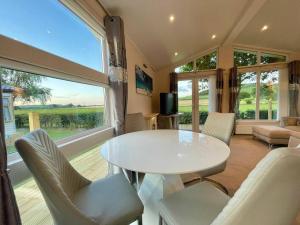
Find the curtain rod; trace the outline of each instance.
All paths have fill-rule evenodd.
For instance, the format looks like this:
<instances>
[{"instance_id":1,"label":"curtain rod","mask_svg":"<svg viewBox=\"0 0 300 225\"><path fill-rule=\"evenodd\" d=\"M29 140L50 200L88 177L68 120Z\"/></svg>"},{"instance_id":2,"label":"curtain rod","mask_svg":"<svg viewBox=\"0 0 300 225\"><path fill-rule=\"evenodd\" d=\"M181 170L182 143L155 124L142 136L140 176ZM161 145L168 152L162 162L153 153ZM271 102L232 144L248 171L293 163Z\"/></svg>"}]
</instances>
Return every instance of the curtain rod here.
<instances>
[{"instance_id":1,"label":"curtain rod","mask_svg":"<svg viewBox=\"0 0 300 225\"><path fill-rule=\"evenodd\" d=\"M108 11L103 5L101 1L102 0L96 0L98 4L99 4L106 14L106 15L111 16L111 15Z\"/></svg>"}]
</instances>

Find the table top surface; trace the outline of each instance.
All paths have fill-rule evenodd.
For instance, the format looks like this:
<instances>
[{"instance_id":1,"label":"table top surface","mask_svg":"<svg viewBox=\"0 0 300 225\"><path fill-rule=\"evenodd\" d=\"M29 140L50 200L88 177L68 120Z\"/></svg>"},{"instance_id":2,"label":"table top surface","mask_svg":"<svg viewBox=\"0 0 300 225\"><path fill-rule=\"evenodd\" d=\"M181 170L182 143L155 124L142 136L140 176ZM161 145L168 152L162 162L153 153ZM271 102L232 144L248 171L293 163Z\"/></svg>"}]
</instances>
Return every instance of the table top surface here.
<instances>
[{"instance_id":1,"label":"table top surface","mask_svg":"<svg viewBox=\"0 0 300 225\"><path fill-rule=\"evenodd\" d=\"M146 173L165 174L182 174L206 170L222 164L227 160L230 154L230 149L225 143L213 137L199 133L189 131L177 130L145 130L147 131L142 131L125 134L111 139L101 146L101 154L106 160L112 164L125 169Z\"/></svg>"}]
</instances>

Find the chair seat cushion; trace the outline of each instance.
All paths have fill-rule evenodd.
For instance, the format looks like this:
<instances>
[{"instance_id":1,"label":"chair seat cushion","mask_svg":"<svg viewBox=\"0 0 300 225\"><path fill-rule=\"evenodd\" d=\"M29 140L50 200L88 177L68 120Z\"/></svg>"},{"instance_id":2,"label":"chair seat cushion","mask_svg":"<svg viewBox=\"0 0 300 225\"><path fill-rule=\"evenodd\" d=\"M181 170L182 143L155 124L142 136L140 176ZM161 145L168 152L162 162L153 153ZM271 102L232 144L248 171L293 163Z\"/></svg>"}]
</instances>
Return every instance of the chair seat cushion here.
<instances>
[{"instance_id":1,"label":"chair seat cushion","mask_svg":"<svg viewBox=\"0 0 300 225\"><path fill-rule=\"evenodd\" d=\"M102 225L112 225L129 224L137 219L143 212L143 205L138 196L135 190L129 183L126 179L123 174L118 174L110 177L93 182L89 185L81 189L72 199L74 203L80 210L84 214L88 217L92 218L98 223Z\"/></svg>"},{"instance_id":2,"label":"chair seat cushion","mask_svg":"<svg viewBox=\"0 0 300 225\"><path fill-rule=\"evenodd\" d=\"M178 192L173 194L169 196L161 201L159 206L160 214L163 217L167 224L176 225L208 225L212 223L212 222L222 210L229 200L231 198L225 194L211 184L207 182L201 182Z\"/></svg>"},{"instance_id":3,"label":"chair seat cushion","mask_svg":"<svg viewBox=\"0 0 300 225\"><path fill-rule=\"evenodd\" d=\"M290 130L284 128L273 126L263 125L259 125L257 126L253 126L253 132L257 133L264 136L271 138L278 138L282 139L284 138L288 139L290 136Z\"/></svg>"}]
</instances>

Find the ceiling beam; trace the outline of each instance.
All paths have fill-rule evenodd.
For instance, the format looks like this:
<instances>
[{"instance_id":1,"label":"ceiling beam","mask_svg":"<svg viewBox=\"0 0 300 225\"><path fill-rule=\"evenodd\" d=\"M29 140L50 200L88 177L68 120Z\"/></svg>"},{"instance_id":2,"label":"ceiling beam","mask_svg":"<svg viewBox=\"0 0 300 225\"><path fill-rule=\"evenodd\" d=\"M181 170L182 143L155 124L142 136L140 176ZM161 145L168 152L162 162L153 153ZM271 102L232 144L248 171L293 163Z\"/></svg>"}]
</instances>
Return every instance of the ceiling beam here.
<instances>
[{"instance_id":1,"label":"ceiling beam","mask_svg":"<svg viewBox=\"0 0 300 225\"><path fill-rule=\"evenodd\" d=\"M254 0L249 4L247 4L247 5L241 16L236 23L233 28L227 36L225 40L223 41L222 46L231 45L248 24L255 16L266 2L268 1L266 0Z\"/></svg>"}]
</instances>

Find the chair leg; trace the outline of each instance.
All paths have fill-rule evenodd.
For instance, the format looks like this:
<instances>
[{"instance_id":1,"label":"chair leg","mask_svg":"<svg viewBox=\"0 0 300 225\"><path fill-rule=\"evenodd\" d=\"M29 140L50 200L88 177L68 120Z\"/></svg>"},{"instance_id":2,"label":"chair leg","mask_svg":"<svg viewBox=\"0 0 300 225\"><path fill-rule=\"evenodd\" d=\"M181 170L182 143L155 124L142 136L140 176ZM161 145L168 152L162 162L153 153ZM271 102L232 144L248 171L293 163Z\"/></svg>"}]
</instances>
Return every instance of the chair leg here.
<instances>
[{"instance_id":1,"label":"chair leg","mask_svg":"<svg viewBox=\"0 0 300 225\"><path fill-rule=\"evenodd\" d=\"M163 219L161 215L159 215L159 225L163 225Z\"/></svg>"},{"instance_id":2,"label":"chair leg","mask_svg":"<svg viewBox=\"0 0 300 225\"><path fill-rule=\"evenodd\" d=\"M138 218L138 225L143 225L142 219L142 215L141 214Z\"/></svg>"},{"instance_id":3,"label":"chair leg","mask_svg":"<svg viewBox=\"0 0 300 225\"><path fill-rule=\"evenodd\" d=\"M225 186L218 182L214 180L207 178L201 178L201 181L206 181L210 182L214 184L222 190L225 194L229 195L229 192Z\"/></svg>"}]
</instances>

